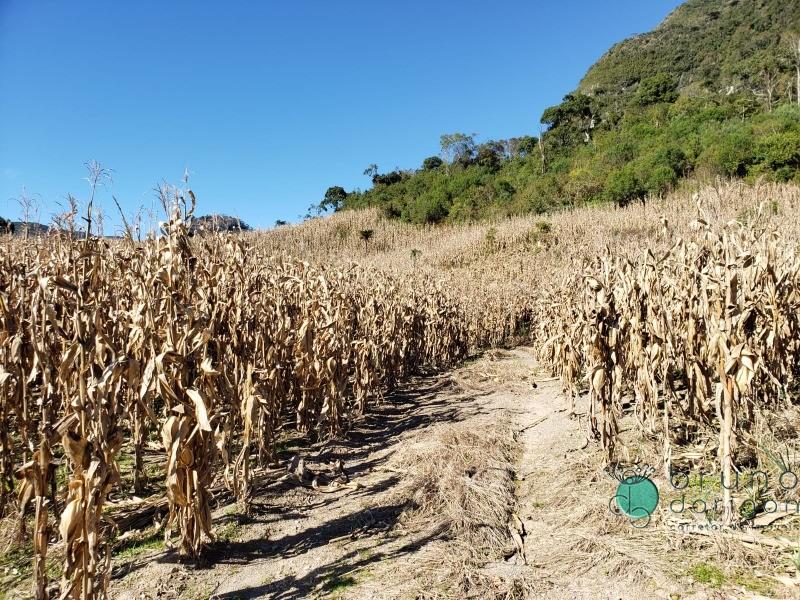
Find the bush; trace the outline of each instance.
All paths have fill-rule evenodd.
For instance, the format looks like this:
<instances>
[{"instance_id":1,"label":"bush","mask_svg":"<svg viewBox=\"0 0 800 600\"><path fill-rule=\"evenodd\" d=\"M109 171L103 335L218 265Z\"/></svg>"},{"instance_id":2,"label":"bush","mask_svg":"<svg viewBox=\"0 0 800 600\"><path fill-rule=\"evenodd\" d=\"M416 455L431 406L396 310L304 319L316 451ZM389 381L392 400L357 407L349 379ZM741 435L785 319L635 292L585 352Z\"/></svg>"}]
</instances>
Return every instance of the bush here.
<instances>
[{"instance_id":1,"label":"bush","mask_svg":"<svg viewBox=\"0 0 800 600\"><path fill-rule=\"evenodd\" d=\"M432 224L442 222L449 214L450 203L444 198L440 196L428 196L420 198L413 204L411 209L410 220L416 223L425 223Z\"/></svg>"},{"instance_id":2,"label":"bush","mask_svg":"<svg viewBox=\"0 0 800 600\"><path fill-rule=\"evenodd\" d=\"M738 130L727 133L720 139L709 145L701 156L700 161L711 169L713 173L722 175L743 177L747 174L748 168L755 160L752 134Z\"/></svg>"},{"instance_id":3,"label":"bush","mask_svg":"<svg viewBox=\"0 0 800 600\"><path fill-rule=\"evenodd\" d=\"M660 73L651 77L645 78L640 82L633 99L634 105L644 106L652 104L665 102L668 103L674 102L678 96L676 89L677 87L677 81L670 75L666 73Z\"/></svg>"},{"instance_id":4,"label":"bush","mask_svg":"<svg viewBox=\"0 0 800 600\"><path fill-rule=\"evenodd\" d=\"M756 154L758 162L772 170L783 170L788 168L788 171L793 171L800 167L800 133L793 131L781 133L776 133L765 137L756 145Z\"/></svg>"},{"instance_id":5,"label":"bush","mask_svg":"<svg viewBox=\"0 0 800 600\"><path fill-rule=\"evenodd\" d=\"M378 186L379 185L389 186L401 182L404 178L404 174L399 171L393 171L386 174L377 174L373 176L372 180L374 185Z\"/></svg>"},{"instance_id":6,"label":"bush","mask_svg":"<svg viewBox=\"0 0 800 600\"><path fill-rule=\"evenodd\" d=\"M621 170L612 172L609 177L606 183L605 195L607 200L620 206L624 206L631 201L640 198L644 196L644 191L637 178L631 165L629 164Z\"/></svg>"}]
</instances>

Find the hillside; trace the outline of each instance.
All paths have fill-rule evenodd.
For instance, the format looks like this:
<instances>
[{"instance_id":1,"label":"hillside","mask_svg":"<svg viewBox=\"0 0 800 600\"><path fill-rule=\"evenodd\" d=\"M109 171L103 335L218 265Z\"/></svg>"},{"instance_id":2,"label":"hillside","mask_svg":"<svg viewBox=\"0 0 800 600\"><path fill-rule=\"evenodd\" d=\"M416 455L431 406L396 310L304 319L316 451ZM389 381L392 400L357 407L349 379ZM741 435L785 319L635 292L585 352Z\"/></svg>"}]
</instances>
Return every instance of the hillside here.
<instances>
[{"instance_id":1,"label":"hillside","mask_svg":"<svg viewBox=\"0 0 800 600\"><path fill-rule=\"evenodd\" d=\"M674 11L655 31L618 43L590 68L576 90L541 115L542 126L511 139L479 141L474 136L458 133L441 136L441 155L428 157L419 168L383 173L373 164L364 173L372 177L373 186L369 190L348 192L334 185L316 208L319 213L350 208L377 207L387 215L415 223L471 220L510 214L542 213L558 207L600 202L626 203L664 194L691 177L707 181L720 176L777 181L800 180L800 108L796 77L800 64L800 54L795 52L800 13L791 2L743 0L690 0Z\"/></svg>"},{"instance_id":2,"label":"hillside","mask_svg":"<svg viewBox=\"0 0 800 600\"><path fill-rule=\"evenodd\" d=\"M800 30L800 12L796 3L780 0L692 0L678 7L653 31L624 41L614 46L587 72L578 89L581 93L614 92L632 88L639 82L656 73L667 73L678 80L680 88L686 90L723 93L761 87L761 70L772 62L788 61L789 47L784 48L787 36Z\"/></svg>"}]
</instances>

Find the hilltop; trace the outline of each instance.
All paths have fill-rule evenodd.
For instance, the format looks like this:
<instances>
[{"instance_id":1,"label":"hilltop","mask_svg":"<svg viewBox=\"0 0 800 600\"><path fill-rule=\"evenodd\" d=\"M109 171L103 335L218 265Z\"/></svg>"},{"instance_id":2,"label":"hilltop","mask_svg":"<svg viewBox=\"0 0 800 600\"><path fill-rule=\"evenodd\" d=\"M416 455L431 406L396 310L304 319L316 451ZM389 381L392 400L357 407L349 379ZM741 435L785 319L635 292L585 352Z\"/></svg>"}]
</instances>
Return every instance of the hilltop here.
<instances>
[{"instance_id":1,"label":"hilltop","mask_svg":"<svg viewBox=\"0 0 800 600\"><path fill-rule=\"evenodd\" d=\"M330 187L316 210L320 212L376 206L388 216L416 223L473 220L496 216L545 212L560 207L605 202L621 205L667 193L689 177L709 181L719 176L774 181L800 181L800 77L795 79L800 67L800 12L789 3L776 0L688 0L653 31L616 44L590 68L575 91L540 116L542 126L509 139L480 141L473 135L458 133L441 135L441 155L427 157L418 168L383 173L373 164L365 172L374 183L369 190L348 192L339 186Z\"/></svg>"}]
</instances>

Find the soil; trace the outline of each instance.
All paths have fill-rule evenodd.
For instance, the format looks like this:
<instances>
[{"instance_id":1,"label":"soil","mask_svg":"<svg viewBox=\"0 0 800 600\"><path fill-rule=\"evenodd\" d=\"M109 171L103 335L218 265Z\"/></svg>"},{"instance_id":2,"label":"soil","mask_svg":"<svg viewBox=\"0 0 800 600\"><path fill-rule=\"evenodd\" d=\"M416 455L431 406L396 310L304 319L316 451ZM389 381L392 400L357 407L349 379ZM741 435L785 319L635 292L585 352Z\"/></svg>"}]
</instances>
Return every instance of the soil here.
<instances>
[{"instance_id":1,"label":"soil","mask_svg":"<svg viewBox=\"0 0 800 600\"><path fill-rule=\"evenodd\" d=\"M484 573L496 578L524 579L532 584L527 595L536 598L713 598L754 596L706 587L686 575L691 558L672 558L667 539L655 531L639 530L608 510L617 482L604 473L597 445L586 443L585 401L578 401L578 417L569 417L560 382L538 371L531 349L520 348L510 351L492 350L448 373L414 379L366 415L346 437L317 446L296 448L313 472L341 460L352 487L325 493L276 477L258 486L250 515L239 514L236 505L220 506L215 512L215 529L221 538L211 545L204 565L182 564L173 550L143 550L131 557L115 559L111 596L118 599L193 598L237 599L268 598L284 600L321 597L344 598L403 598L436 597L436 589L421 589L416 567L442 539L409 531L403 524L403 508L394 491L403 473L386 467L399 446L426 434L431 426L447 422L475 428L491 427L502 419L510 420L516 429L520 453L516 471L518 512L525 526L524 559L484 565Z\"/></svg>"}]
</instances>

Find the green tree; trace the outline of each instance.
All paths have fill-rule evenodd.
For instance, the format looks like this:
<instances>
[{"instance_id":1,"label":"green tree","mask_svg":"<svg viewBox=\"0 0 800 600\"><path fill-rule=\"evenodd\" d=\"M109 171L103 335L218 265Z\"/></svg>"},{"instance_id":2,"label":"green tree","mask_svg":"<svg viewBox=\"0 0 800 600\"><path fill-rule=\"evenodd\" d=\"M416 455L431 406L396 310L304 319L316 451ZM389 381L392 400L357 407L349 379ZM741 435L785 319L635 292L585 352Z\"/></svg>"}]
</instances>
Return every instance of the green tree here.
<instances>
[{"instance_id":1,"label":"green tree","mask_svg":"<svg viewBox=\"0 0 800 600\"><path fill-rule=\"evenodd\" d=\"M721 137L708 145L699 159L701 163L709 167L714 174L719 174L731 177L744 177L747 173L749 166L755 162L755 151L753 143L753 134L751 130L740 126L726 129Z\"/></svg>"},{"instance_id":2,"label":"green tree","mask_svg":"<svg viewBox=\"0 0 800 600\"><path fill-rule=\"evenodd\" d=\"M448 216L450 208L448 201L445 198L445 194L440 190L433 190L432 193L426 195L420 198L412 205L411 216L412 221L418 223L425 223L432 224L441 222Z\"/></svg>"},{"instance_id":3,"label":"green tree","mask_svg":"<svg viewBox=\"0 0 800 600\"><path fill-rule=\"evenodd\" d=\"M672 188L680 176L682 176L688 165L685 154L680 148L673 146L667 146L657 148L637 161L635 169L636 179L640 184L641 192L654 196L661 195Z\"/></svg>"},{"instance_id":4,"label":"green tree","mask_svg":"<svg viewBox=\"0 0 800 600\"><path fill-rule=\"evenodd\" d=\"M337 212L342 208L348 195L346 191L340 186L331 186L326 191L323 199L318 206L319 212L323 212L330 210Z\"/></svg>"},{"instance_id":5,"label":"green tree","mask_svg":"<svg viewBox=\"0 0 800 600\"><path fill-rule=\"evenodd\" d=\"M756 154L760 162L764 163L773 169L788 166L796 167L800 166L800 132L794 131L788 131L788 132L776 133L766 136L757 145Z\"/></svg>"},{"instance_id":6,"label":"green tree","mask_svg":"<svg viewBox=\"0 0 800 600\"><path fill-rule=\"evenodd\" d=\"M757 143L755 155L758 162L754 174L768 173L773 172L775 179L787 181L795 177L800 169L800 131L789 131L788 132L774 133L765 137Z\"/></svg>"},{"instance_id":7,"label":"green tree","mask_svg":"<svg viewBox=\"0 0 800 600\"><path fill-rule=\"evenodd\" d=\"M538 151L537 146L539 141L537 137L526 135L518 138L517 153L522 156L533 155Z\"/></svg>"},{"instance_id":8,"label":"green tree","mask_svg":"<svg viewBox=\"0 0 800 600\"><path fill-rule=\"evenodd\" d=\"M432 156L425 158L422 164L422 170L433 170L437 169L443 165L443 161L440 157L436 156Z\"/></svg>"},{"instance_id":9,"label":"green tree","mask_svg":"<svg viewBox=\"0 0 800 600\"><path fill-rule=\"evenodd\" d=\"M372 179L374 186L382 185L386 186L391 185L398 183L404 179L405 173L398 170L393 171L385 174L375 174Z\"/></svg>"},{"instance_id":10,"label":"green tree","mask_svg":"<svg viewBox=\"0 0 800 600\"><path fill-rule=\"evenodd\" d=\"M378 165L374 163L372 163L364 170L363 174L368 177L372 179L373 178L377 175L378 171Z\"/></svg>"},{"instance_id":11,"label":"green tree","mask_svg":"<svg viewBox=\"0 0 800 600\"><path fill-rule=\"evenodd\" d=\"M597 126L598 112L595 101L588 96L580 93L572 93L565 96L561 104L545 109L540 122L548 127L547 140L555 145L557 149L569 148L582 142L587 143L591 140L591 132Z\"/></svg>"},{"instance_id":12,"label":"green tree","mask_svg":"<svg viewBox=\"0 0 800 600\"><path fill-rule=\"evenodd\" d=\"M500 167L503 161L505 150L504 145L499 142L492 141L479 145L476 150L475 163L486 168L491 172L496 172Z\"/></svg>"}]
</instances>

